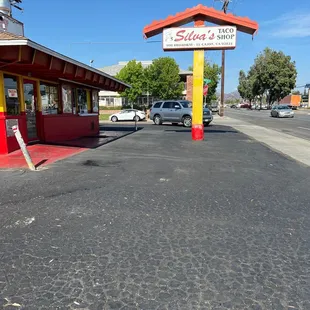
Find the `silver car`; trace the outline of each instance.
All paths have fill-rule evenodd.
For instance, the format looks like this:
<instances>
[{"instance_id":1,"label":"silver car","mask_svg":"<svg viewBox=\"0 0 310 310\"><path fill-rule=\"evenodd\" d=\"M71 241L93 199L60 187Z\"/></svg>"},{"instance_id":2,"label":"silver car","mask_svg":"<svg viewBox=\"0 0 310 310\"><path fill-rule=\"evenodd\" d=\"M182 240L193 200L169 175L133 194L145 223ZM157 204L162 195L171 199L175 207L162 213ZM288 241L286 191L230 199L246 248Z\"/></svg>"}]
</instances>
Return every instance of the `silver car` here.
<instances>
[{"instance_id":1,"label":"silver car","mask_svg":"<svg viewBox=\"0 0 310 310\"><path fill-rule=\"evenodd\" d=\"M288 106L286 105L274 105L271 110L271 116L274 117L282 118L287 117L292 118L294 117L294 113L292 109Z\"/></svg>"},{"instance_id":2,"label":"silver car","mask_svg":"<svg viewBox=\"0 0 310 310\"><path fill-rule=\"evenodd\" d=\"M186 127L191 127L192 123L192 102L185 100L167 100L155 102L150 110L150 118L156 125L160 125L165 122L169 122L175 125L182 123ZM207 108L203 108L203 123L207 126L212 122L213 118L211 111Z\"/></svg>"},{"instance_id":3,"label":"silver car","mask_svg":"<svg viewBox=\"0 0 310 310\"><path fill-rule=\"evenodd\" d=\"M218 113L219 112L219 108L218 103L214 102L216 103L212 103L211 106L211 111L215 113Z\"/></svg>"}]
</instances>

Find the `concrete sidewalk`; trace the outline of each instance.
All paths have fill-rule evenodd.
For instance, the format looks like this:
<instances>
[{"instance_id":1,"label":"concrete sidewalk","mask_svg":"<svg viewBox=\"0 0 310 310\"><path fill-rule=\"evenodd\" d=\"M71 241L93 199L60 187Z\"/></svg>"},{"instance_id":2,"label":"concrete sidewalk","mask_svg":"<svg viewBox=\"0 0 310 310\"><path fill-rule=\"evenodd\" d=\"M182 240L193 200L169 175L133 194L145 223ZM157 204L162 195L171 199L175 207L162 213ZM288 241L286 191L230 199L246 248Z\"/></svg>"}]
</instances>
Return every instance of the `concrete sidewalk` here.
<instances>
[{"instance_id":1,"label":"concrete sidewalk","mask_svg":"<svg viewBox=\"0 0 310 310\"><path fill-rule=\"evenodd\" d=\"M266 145L272 149L285 155L310 167L310 141L277 131L260 126L255 125L239 120L224 116L223 118L215 115L213 124L223 125L230 126L252 138Z\"/></svg>"}]
</instances>

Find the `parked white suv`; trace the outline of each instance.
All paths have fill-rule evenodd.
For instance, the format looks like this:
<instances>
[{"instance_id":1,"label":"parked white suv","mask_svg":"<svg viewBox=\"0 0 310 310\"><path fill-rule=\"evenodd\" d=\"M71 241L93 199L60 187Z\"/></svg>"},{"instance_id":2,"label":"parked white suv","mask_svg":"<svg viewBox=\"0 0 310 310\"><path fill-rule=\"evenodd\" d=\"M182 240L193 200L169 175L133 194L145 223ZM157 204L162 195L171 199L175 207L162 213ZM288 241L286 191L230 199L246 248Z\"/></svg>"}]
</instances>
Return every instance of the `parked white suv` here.
<instances>
[{"instance_id":1,"label":"parked white suv","mask_svg":"<svg viewBox=\"0 0 310 310\"><path fill-rule=\"evenodd\" d=\"M191 127L192 123L192 102L185 100L166 100L164 101L155 102L150 110L150 118L156 125L160 125L165 122L169 122L175 125L182 123L186 127ZM203 123L208 126L212 122L213 118L212 114L208 108L203 108Z\"/></svg>"}]
</instances>

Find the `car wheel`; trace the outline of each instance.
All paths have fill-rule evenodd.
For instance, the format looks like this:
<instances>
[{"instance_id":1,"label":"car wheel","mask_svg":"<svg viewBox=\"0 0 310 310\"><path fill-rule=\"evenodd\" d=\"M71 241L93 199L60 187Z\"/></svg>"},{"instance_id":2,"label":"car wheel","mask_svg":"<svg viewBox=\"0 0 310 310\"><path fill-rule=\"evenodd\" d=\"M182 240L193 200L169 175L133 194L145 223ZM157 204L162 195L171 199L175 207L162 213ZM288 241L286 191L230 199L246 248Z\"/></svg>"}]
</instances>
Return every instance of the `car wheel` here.
<instances>
[{"instance_id":1,"label":"car wheel","mask_svg":"<svg viewBox=\"0 0 310 310\"><path fill-rule=\"evenodd\" d=\"M210 122L206 122L205 121L204 126L209 126L210 124Z\"/></svg>"},{"instance_id":2,"label":"car wheel","mask_svg":"<svg viewBox=\"0 0 310 310\"><path fill-rule=\"evenodd\" d=\"M114 115L111 119L112 122L117 122L118 120L119 119L115 116Z\"/></svg>"},{"instance_id":3,"label":"car wheel","mask_svg":"<svg viewBox=\"0 0 310 310\"><path fill-rule=\"evenodd\" d=\"M192 120L190 116L184 116L182 122L184 127L191 127L192 123Z\"/></svg>"},{"instance_id":4,"label":"car wheel","mask_svg":"<svg viewBox=\"0 0 310 310\"><path fill-rule=\"evenodd\" d=\"M133 119L134 121L139 122L140 120L140 118L137 114Z\"/></svg>"},{"instance_id":5,"label":"car wheel","mask_svg":"<svg viewBox=\"0 0 310 310\"><path fill-rule=\"evenodd\" d=\"M161 115L155 115L153 119L154 124L157 125L161 125L162 124L162 120L160 116Z\"/></svg>"},{"instance_id":6,"label":"car wheel","mask_svg":"<svg viewBox=\"0 0 310 310\"><path fill-rule=\"evenodd\" d=\"M172 123L173 126L177 126L179 124L177 123Z\"/></svg>"}]
</instances>

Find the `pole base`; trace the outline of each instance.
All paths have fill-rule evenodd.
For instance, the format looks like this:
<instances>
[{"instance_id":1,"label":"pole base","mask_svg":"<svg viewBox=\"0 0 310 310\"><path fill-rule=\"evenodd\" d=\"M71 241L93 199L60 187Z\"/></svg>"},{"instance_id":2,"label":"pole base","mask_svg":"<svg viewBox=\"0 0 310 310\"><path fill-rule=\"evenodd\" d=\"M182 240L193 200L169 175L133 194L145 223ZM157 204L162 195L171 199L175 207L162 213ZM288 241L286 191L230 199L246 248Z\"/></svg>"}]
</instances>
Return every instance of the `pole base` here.
<instances>
[{"instance_id":1,"label":"pole base","mask_svg":"<svg viewBox=\"0 0 310 310\"><path fill-rule=\"evenodd\" d=\"M195 141L199 141L204 140L204 125L202 124L198 125L192 125L192 140Z\"/></svg>"}]
</instances>

